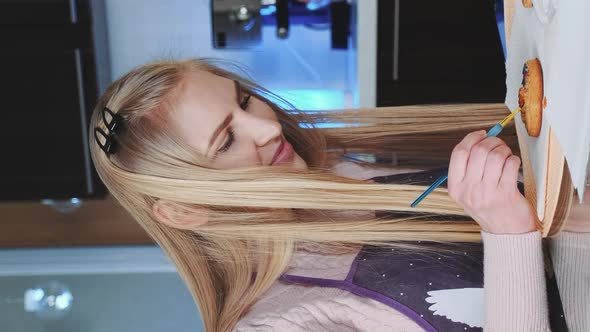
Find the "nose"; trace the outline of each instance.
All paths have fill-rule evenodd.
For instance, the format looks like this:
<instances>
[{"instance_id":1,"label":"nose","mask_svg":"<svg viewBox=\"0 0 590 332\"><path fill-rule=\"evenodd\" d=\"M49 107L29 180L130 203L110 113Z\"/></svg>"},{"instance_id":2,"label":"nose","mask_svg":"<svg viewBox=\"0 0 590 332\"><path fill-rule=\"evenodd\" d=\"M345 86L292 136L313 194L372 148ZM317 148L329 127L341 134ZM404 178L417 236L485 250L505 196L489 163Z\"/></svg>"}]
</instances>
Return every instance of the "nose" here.
<instances>
[{"instance_id":1,"label":"nose","mask_svg":"<svg viewBox=\"0 0 590 332\"><path fill-rule=\"evenodd\" d=\"M264 146L280 137L282 133L282 129L279 122L246 113L241 113L245 127L253 138L256 146L260 147Z\"/></svg>"}]
</instances>

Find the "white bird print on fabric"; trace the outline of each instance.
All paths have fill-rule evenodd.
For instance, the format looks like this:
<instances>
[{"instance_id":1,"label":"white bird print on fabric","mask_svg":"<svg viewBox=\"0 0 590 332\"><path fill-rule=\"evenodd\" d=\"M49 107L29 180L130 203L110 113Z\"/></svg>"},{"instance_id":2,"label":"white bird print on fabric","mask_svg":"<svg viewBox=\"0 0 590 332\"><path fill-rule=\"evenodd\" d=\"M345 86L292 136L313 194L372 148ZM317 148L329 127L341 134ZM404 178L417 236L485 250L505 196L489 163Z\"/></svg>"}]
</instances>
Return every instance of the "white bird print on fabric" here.
<instances>
[{"instance_id":1,"label":"white bird print on fabric","mask_svg":"<svg viewBox=\"0 0 590 332\"><path fill-rule=\"evenodd\" d=\"M432 304L428 309L436 315L444 316L454 322L458 322L466 324L472 327L479 327L483 328L485 311L484 288L460 288L456 289L446 289L431 291L427 292L428 296L425 301Z\"/></svg>"}]
</instances>

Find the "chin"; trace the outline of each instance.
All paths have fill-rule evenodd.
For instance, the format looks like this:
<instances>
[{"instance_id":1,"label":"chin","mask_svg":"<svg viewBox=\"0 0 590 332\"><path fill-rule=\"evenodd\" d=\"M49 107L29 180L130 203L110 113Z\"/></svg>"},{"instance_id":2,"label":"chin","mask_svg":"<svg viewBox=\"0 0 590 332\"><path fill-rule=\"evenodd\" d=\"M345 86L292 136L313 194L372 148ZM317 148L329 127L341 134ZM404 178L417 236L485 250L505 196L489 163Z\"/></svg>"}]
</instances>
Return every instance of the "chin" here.
<instances>
[{"instance_id":1,"label":"chin","mask_svg":"<svg viewBox=\"0 0 590 332\"><path fill-rule=\"evenodd\" d=\"M297 154L295 154L292 164L292 166L294 169L301 170L307 170L308 168L308 167L305 161Z\"/></svg>"}]
</instances>

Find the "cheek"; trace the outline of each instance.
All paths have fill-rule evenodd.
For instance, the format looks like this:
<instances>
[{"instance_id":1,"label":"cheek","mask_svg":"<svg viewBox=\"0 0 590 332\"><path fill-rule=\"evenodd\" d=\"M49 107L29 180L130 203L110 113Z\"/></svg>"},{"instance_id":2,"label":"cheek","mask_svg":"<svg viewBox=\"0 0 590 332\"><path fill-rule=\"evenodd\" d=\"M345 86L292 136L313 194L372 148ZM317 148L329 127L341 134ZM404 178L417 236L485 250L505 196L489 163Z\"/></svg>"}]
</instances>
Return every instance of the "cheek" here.
<instances>
[{"instance_id":1,"label":"cheek","mask_svg":"<svg viewBox=\"0 0 590 332\"><path fill-rule=\"evenodd\" d=\"M234 145L231 149L221 156L215 161L213 167L221 169L229 169L243 167L255 166L261 164L258 158L258 154L253 144L244 144L244 140L240 138L240 143Z\"/></svg>"},{"instance_id":2,"label":"cheek","mask_svg":"<svg viewBox=\"0 0 590 332\"><path fill-rule=\"evenodd\" d=\"M308 166L304 160L297 154L294 159L293 162L293 168L299 170L307 170L308 168Z\"/></svg>"},{"instance_id":3,"label":"cheek","mask_svg":"<svg viewBox=\"0 0 590 332\"><path fill-rule=\"evenodd\" d=\"M273 109L269 105L262 101L256 98L252 98L252 100L249 107L248 112L257 116L258 117L278 122L278 119Z\"/></svg>"}]
</instances>

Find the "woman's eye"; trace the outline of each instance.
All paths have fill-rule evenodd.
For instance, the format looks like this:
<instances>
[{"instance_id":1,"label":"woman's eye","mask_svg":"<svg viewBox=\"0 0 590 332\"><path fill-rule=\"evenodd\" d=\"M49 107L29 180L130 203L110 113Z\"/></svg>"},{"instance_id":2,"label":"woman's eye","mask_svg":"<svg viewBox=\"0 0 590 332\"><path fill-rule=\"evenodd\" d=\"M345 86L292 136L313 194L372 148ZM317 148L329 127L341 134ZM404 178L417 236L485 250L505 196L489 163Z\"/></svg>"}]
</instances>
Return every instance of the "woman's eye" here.
<instances>
[{"instance_id":1,"label":"woman's eye","mask_svg":"<svg viewBox=\"0 0 590 332\"><path fill-rule=\"evenodd\" d=\"M220 153L222 153L228 150L231 146L234 141L234 133L232 129L230 129L232 128L228 129L228 137L224 144L222 145L218 151Z\"/></svg>"},{"instance_id":2,"label":"woman's eye","mask_svg":"<svg viewBox=\"0 0 590 332\"><path fill-rule=\"evenodd\" d=\"M251 95L246 95L242 100L239 105L242 110L247 110L248 106L249 106L250 102Z\"/></svg>"}]
</instances>

